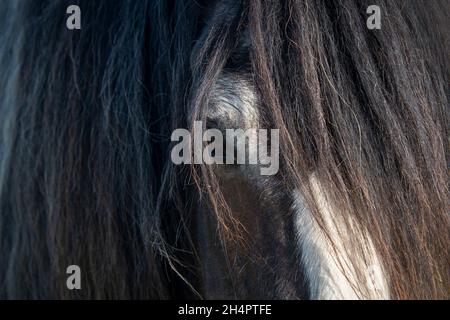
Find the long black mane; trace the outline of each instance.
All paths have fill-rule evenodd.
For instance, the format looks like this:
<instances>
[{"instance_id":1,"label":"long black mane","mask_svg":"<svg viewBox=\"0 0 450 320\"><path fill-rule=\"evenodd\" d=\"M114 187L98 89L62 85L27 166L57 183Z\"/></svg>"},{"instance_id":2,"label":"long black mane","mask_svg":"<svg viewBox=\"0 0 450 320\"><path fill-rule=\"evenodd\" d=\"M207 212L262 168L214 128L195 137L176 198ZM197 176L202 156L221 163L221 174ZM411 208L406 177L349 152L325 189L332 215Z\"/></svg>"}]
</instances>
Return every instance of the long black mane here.
<instances>
[{"instance_id":1,"label":"long black mane","mask_svg":"<svg viewBox=\"0 0 450 320\"><path fill-rule=\"evenodd\" d=\"M81 298L163 298L184 294L166 261L172 246L183 249L184 242L174 236L181 222L175 201L186 203L172 180L166 140L170 137L172 122L186 111L178 108L182 103L171 100L180 98L187 82L188 57L196 31L197 5L170 1L98 1L2 1L2 11L8 19L2 20L1 50L1 123L1 251L3 255L0 270L0 293L2 297L54 298L72 296L65 288L65 268L72 264L79 265L87 282ZM70 4L78 4L82 9L83 29L79 33L65 29L66 9Z\"/></svg>"},{"instance_id":2,"label":"long black mane","mask_svg":"<svg viewBox=\"0 0 450 320\"><path fill-rule=\"evenodd\" d=\"M449 40L448 25L450 9L447 1L377 1L384 13L382 31L367 31L365 9L371 1L225 1L225 14L210 17L211 1L157 0L69 0L46 1L1 1L0 12L0 298L195 298L200 288L193 213L201 199L219 216L228 210L218 194L202 194L202 182L214 183L214 176L205 169L192 172L190 168L174 166L170 160L170 135L175 128L189 128L194 119L204 119L208 93L219 73L229 67L230 57L246 25L251 41L251 65L256 87L267 112L267 122L282 130L283 180L297 185L313 172L327 188L335 205L369 228L391 280L394 298L448 297L448 128ZM65 288L66 268L75 263L83 270L83 291L70 291ZM82 30L74 31L66 29L66 7L76 4L82 9ZM311 187L304 183L300 187L315 213Z\"/></svg>"}]
</instances>

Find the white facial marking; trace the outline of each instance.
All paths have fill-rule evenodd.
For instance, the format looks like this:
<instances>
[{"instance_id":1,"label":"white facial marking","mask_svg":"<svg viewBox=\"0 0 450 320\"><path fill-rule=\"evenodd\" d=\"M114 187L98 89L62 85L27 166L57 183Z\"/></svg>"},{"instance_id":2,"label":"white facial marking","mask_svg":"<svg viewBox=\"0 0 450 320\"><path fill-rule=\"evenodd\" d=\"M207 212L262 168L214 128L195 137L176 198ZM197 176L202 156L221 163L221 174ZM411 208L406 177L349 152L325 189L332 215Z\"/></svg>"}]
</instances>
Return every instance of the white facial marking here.
<instances>
[{"instance_id":1,"label":"white facial marking","mask_svg":"<svg viewBox=\"0 0 450 320\"><path fill-rule=\"evenodd\" d=\"M333 212L317 180L313 177L311 181L315 199L318 204L325 225L329 234L329 239L325 234L309 210L305 208L298 191L294 191L295 207L296 214L295 219L295 225L303 268L309 285L310 299L389 299L389 291L385 275L376 251L368 233L363 231L353 223L345 224L343 219L348 218L339 213ZM363 253L351 252L351 248L355 248L355 244L359 244L364 248ZM346 233L349 224L353 230ZM331 245L330 238L335 247Z\"/></svg>"},{"instance_id":2,"label":"white facial marking","mask_svg":"<svg viewBox=\"0 0 450 320\"><path fill-rule=\"evenodd\" d=\"M238 74L224 72L217 80L212 89L209 102L208 116L208 120L213 123L226 132L226 163L231 164L236 163L241 165L237 170L246 175L255 177L260 175L269 176L277 174L279 169L279 131L275 128L262 128L260 123L259 102L252 81ZM235 161L234 156L235 150L237 153L237 162ZM227 174L232 171L222 168ZM232 172L237 172L234 167ZM235 149L235 143L239 145Z\"/></svg>"},{"instance_id":3,"label":"white facial marking","mask_svg":"<svg viewBox=\"0 0 450 320\"><path fill-rule=\"evenodd\" d=\"M210 103L211 107L208 111L208 118L213 119L217 119L224 124L224 127L245 129L250 128L258 128L259 124L259 111L257 107L258 103L254 88L251 82L239 76L228 73L223 73L217 80L211 92Z\"/></svg>"}]
</instances>

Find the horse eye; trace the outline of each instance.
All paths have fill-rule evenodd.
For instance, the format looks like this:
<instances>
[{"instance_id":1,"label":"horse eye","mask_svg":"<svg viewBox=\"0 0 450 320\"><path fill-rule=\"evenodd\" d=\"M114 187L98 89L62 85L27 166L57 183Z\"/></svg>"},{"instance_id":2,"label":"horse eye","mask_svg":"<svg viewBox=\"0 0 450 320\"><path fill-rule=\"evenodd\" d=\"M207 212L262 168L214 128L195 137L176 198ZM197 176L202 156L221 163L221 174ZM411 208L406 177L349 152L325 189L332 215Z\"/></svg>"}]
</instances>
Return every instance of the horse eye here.
<instances>
[{"instance_id":1,"label":"horse eye","mask_svg":"<svg viewBox=\"0 0 450 320\"><path fill-rule=\"evenodd\" d=\"M213 119L208 119L206 123L206 129L217 129L221 131L223 136L222 141L222 163L226 163L227 159L227 150L230 150L230 148L233 148L233 153L231 153L232 157L233 163L236 161L237 157L237 150L234 145L227 144L225 130L224 126L217 121ZM216 156L216 150L214 147L210 152L210 156L215 158ZM211 139L211 140L206 143L212 143L214 142L214 138ZM228 155L229 159L231 155Z\"/></svg>"}]
</instances>

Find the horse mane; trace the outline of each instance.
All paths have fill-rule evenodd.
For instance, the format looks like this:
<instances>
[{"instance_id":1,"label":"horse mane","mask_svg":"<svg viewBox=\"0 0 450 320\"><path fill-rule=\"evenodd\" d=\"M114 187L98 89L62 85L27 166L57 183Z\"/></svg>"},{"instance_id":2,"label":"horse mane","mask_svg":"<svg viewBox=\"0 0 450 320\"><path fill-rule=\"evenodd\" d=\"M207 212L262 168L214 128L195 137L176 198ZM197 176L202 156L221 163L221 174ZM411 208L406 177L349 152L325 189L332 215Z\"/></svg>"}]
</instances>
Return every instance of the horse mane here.
<instances>
[{"instance_id":1,"label":"horse mane","mask_svg":"<svg viewBox=\"0 0 450 320\"><path fill-rule=\"evenodd\" d=\"M193 172L187 168L174 166L170 160L170 133L176 128L189 128L193 120L206 118L208 93L221 71L225 69L245 25L251 41L250 57L256 91L263 102L265 123L280 130L281 177L288 188L298 187L318 222L322 219L309 179L314 174L334 207L367 230L381 258L393 298L448 298L449 264L448 168L449 38L447 27L450 9L448 1L376 1L383 13L381 30L366 29L366 9L371 1L279 1L275 0L225 1L223 13L206 19L208 1L166 0L78 1L3 1L0 5L0 229L0 298L170 298L195 297L199 282L192 217L201 196L226 226L229 209L220 191L208 193L203 186L219 185L211 169L203 167ZM70 291L65 288L66 266L77 264L84 272L84 290ZM82 31L72 31L65 29L66 8L74 3L82 8Z\"/></svg>"},{"instance_id":2,"label":"horse mane","mask_svg":"<svg viewBox=\"0 0 450 320\"><path fill-rule=\"evenodd\" d=\"M1 70L1 128L0 225L2 261L0 265L0 296L5 297L48 298L163 298L183 296L185 288L176 281L167 258L174 256L172 248L182 251L186 236L176 236L183 212L176 209L177 203L186 203L172 182L166 139L170 139L171 129L170 121L184 111L170 109L171 103L166 97L176 97L175 92L178 88L167 86L172 80L173 59L186 53L170 48L175 17L171 12L188 14L188 6L178 2L172 7L170 1L122 1L112 4L108 1L42 1L2 2L7 19L2 27ZM65 289L66 267L73 264L80 265L85 285L81 293ZM82 32L73 32L65 28L66 9L71 3L82 7ZM182 16L183 35L177 31L180 42L188 43L190 16Z\"/></svg>"}]
</instances>

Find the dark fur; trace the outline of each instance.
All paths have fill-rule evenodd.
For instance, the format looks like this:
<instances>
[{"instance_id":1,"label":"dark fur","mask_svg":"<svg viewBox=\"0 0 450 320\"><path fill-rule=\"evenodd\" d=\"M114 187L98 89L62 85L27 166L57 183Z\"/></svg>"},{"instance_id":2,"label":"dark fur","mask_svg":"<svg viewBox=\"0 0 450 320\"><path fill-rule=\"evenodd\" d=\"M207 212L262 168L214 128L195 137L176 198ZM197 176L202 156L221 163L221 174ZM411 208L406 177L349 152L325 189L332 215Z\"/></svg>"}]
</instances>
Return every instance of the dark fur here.
<instances>
[{"instance_id":1,"label":"dark fur","mask_svg":"<svg viewBox=\"0 0 450 320\"><path fill-rule=\"evenodd\" d=\"M292 232L287 216L277 216L272 223L254 214L261 224L255 241L249 239L249 224L239 212L239 203L210 167L174 167L170 161L170 134L175 128L188 127L196 119L207 120L208 94L222 70L245 73L253 79L262 104L264 126L281 130L281 173L261 191L271 214L290 210L274 190L299 188L319 222L320 218L307 177L313 172L324 186L334 207L368 228L390 280L393 298L448 298L449 278L448 159L449 1L291 1L259 0L249 1L107 0L57 1L13 0L0 3L0 298L189 298L201 296L286 298L307 297L300 271L288 273L296 263ZM77 263L83 271L83 291L68 291L65 286L66 266ZM382 30L367 31L365 10L369 4L378 4L383 11ZM66 7L77 3L82 9L82 31L70 31L65 28ZM208 273L230 278L220 293L208 295ZM248 247L257 246L262 263L252 263L241 276ZM205 261L214 240L218 263ZM236 258L227 270L219 270L220 258L228 262ZM275 291L269 285L280 280L285 292ZM213 220L207 234L203 217ZM218 222L221 240L214 239Z\"/></svg>"}]
</instances>

